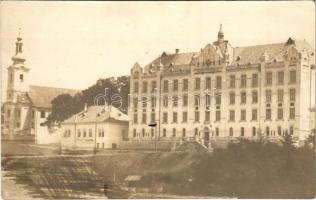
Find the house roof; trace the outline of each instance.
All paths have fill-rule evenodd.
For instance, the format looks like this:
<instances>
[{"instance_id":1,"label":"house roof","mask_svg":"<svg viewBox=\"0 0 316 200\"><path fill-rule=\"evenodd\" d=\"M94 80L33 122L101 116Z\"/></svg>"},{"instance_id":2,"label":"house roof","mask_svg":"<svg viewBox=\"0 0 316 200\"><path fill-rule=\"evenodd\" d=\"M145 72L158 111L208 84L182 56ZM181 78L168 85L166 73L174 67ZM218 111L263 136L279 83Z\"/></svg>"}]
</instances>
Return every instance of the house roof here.
<instances>
[{"instance_id":1,"label":"house roof","mask_svg":"<svg viewBox=\"0 0 316 200\"><path fill-rule=\"evenodd\" d=\"M75 114L62 122L63 124L72 123L88 123L103 122L111 120L124 122L128 122L129 121L129 117L118 109L113 106L89 106L85 112L84 110L80 112Z\"/></svg>"},{"instance_id":2,"label":"house roof","mask_svg":"<svg viewBox=\"0 0 316 200\"><path fill-rule=\"evenodd\" d=\"M33 104L33 106L43 108L51 108L52 106L52 100L59 95L64 94L68 94L73 95L80 91L77 90L60 88L49 87L41 86L37 86L31 85L30 88L28 95L30 97L31 101Z\"/></svg>"}]
</instances>

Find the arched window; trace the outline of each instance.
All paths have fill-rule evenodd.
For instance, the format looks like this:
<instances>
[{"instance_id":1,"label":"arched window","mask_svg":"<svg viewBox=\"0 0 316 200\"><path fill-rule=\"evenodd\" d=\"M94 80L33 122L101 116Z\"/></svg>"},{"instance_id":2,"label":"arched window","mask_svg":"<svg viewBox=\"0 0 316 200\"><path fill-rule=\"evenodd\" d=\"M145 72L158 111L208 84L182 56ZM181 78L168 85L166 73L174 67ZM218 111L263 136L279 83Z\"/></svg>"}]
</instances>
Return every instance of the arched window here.
<instances>
[{"instance_id":1,"label":"arched window","mask_svg":"<svg viewBox=\"0 0 316 200\"><path fill-rule=\"evenodd\" d=\"M137 137L136 136L137 132L136 134L136 129L133 129L133 137Z\"/></svg>"},{"instance_id":2,"label":"arched window","mask_svg":"<svg viewBox=\"0 0 316 200\"><path fill-rule=\"evenodd\" d=\"M233 129L234 128L230 127L229 132L229 136L231 136L232 138L233 134Z\"/></svg>"},{"instance_id":3,"label":"arched window","mask_svg":"<svg viewBox=\"0 0 316 200\"><path fill-rule=\"evenodd\" d=\"M241 132L240 135L241 136L243 137L244 135L244 127L241 127L240 132Z\"/></svg>"},{"instance_id":4,"label":"arched window","mask_svg":"<svg viewBox=\"0 0 316 200\"><path fill-rule=\"evenodd\" d=\"M270 132L270 130L268 126L266 128L266 136L269 136Z\"/></svg>"},{"instance_id":5,"label":"arched window","mask_svg":"<svg viewBox=\"0 0 316 200\"><path fill-rule=\"evenodd\" d=\"M280 137L282 133L282 129L281 126L278 126L278 134Z\"/></svg>"},{"instance_id":6,"label":"arched window","mask_svg":"<svg viewBox=\"0 0 316 200\"><path fill-rule=\"evenodd\" d=\"M256 127L252 127L252 136L256 136Z\"/></svg>"},{"instance_id":7,"label":"arched window","mask_svg":"<svg viewBox=\"0 0 316 200\"><path fill-rule=\"evenodd\" d=\"M182 130L182 137L186 137L186 129L184 127Z\"/></svg>"},{"instance_id":8,"label":"arched window","mask_svg":"<svg viewBox=\"0 0 316 200\"><path fill-rule=\"evenodd\" d=\"M216 136L219 136L219 129L220 128L216 127L215 132Z\"/></svg>"},{"instance_id":9,"label":"arched window","mask_svg":"<svg viewBox=\"0 0 316 200\"><path fill-rule=\"evenodd\" d=\"M177 129L173 128L173 130L172 134L173 132L172 136L175 137L176 137L176 130Z\"/></svg>"}]
</instances>

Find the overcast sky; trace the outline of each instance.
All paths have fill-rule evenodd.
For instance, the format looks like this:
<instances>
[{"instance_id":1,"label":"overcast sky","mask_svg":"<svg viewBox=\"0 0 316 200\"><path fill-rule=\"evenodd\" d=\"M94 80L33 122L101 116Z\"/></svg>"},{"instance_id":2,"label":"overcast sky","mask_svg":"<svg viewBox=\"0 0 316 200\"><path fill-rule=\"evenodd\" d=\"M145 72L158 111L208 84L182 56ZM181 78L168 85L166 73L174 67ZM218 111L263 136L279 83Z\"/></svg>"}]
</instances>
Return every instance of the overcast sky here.
<instances>
[{"instance_id":1,"label":"overcast sky","mask_svg":"<svg viewBox=\"0 0 316 200\"><path fill-rule=\"evenodd\" d=\"M212 43L216 38L219 27L222 23L226 39L234 46L245 46L286 41L290 37L305 39L313 46L315 46L315 7L312 1L284 2L155 2L28 2L24 2L1 2L0 14L1 52L2 83L6 84L7 67L11 64L11 58L14 54L14 46L19 27L21 27L27 66L31 69L29 73L30 84L68 88L85 89L101 77L128 75L133 64L137 61L143 66L166 50L173 52L175 48L179 48L181 52L190 51L198 51L208 43Z\"/></svg>"}]
</instances>

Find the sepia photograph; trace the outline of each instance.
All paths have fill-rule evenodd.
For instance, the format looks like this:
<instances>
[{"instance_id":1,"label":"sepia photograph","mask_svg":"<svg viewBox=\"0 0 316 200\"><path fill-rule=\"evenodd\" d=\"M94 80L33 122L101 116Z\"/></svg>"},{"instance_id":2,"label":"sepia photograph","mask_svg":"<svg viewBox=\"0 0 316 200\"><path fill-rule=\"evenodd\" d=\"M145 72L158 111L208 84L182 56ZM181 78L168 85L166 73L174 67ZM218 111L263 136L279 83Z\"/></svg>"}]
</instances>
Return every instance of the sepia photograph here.
<instances>
[{"instance_id":1,"label":"sepia photograph","mask_svg":"<svg viewBox=\"0 0 316 200\"><path fill-rule=\"evenodd\" d=\"M1 122L1 198L5 200L60 199L282 199L316 199L315 130L316 117L315 112L315 1L122 1L0 1Z\"/></svg>"}]
</instances>

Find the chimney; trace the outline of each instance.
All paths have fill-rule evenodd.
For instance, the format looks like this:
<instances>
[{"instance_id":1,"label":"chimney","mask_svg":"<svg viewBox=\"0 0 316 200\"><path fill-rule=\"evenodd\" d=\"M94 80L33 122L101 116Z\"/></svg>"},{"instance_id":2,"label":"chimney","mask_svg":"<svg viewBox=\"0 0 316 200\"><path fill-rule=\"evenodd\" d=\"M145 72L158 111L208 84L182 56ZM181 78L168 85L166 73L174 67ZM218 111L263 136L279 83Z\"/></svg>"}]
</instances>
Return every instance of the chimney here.
<instances>
[{"instance_id":1,"label":"chimney","mask_svg":"<svg viewBox=\"0 0 316 200\"><path fill-rule=\"evenodd\" d=\"M179 53L179 49L175 49L175 53L178 54Z\"/></svg>"}]
</instances>

